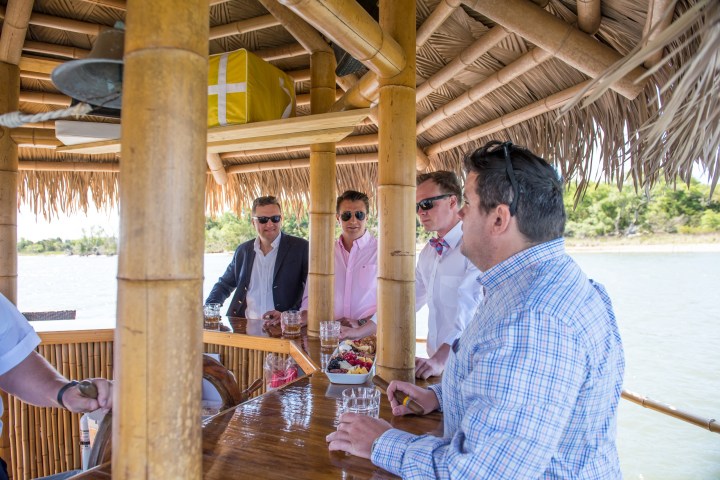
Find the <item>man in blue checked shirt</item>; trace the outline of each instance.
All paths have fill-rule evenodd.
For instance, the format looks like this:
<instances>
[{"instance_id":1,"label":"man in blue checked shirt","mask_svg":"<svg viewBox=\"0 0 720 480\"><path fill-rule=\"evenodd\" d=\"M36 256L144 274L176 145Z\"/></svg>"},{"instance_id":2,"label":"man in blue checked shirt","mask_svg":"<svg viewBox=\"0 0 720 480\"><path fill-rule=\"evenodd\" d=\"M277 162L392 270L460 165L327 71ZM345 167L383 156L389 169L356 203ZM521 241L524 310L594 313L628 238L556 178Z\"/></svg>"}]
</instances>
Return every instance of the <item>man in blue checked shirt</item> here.
<instances>
[{"instance_id":1,"label":"man in blue checked shirt","mask_svg":"<svg viewBox=\"0 0 720 480\"><path fill-rule=\"evenodd\" d=\"M418 401L427 413L439 409L444 413L444 437L414 435L395 429L384 420L344 413L336 431L327 436L330 450L340 450L371 459L373 463L404 478L513 479L554 478L593 479L621 479L615 439L617 410L624 368L623 350L610 300L602 286L589 280L564 250L563 234L565 221L561 181L552 167L531 152L507 142L492 141L465 158L466 179L465 204L460 213L463 220L463 252L482 272L477 279L484 292L483 304L453 347L441 384L426 389L404 382L392 381L387 391L395 416L411 412L393 399L396 389Z\"/></svg>"}]
</instances>

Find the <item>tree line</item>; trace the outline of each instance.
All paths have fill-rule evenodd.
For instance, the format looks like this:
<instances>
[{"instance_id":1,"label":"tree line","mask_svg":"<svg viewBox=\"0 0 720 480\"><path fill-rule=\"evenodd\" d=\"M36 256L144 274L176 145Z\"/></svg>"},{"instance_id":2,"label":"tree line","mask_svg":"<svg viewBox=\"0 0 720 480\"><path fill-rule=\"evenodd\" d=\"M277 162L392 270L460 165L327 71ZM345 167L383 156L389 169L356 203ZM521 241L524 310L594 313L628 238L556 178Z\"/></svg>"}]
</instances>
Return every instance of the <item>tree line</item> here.
<instances>
[{"instance_id":1,"label":"tree line","mask_svg":"<svg viewBox=\"0 0 720 480\"><path fill-rule=\"evenodd\" d=\"M603 183L590 185L578 202L575 201L577 186L569 185L564 195L564 200L568 217L565 236L575 238L592 238L596 239L658 234L700 234L720 231L720 201L717 194L710 198L710 186L693 180L689 186L680 185L675 188L662 182L645 192L636 192L631 185L625 185L621 191L616 186ZM47 239L37 242L21 239L18 243L18 252L26 254L57 253L73 255L112 255L117 253L117 238L107 235L101 227L92 227L88 233L83 230L83 238L76 240ZM233 251L239 244L256 237L249 213L239 216L229 211L217 217L206 217L205 228L205 251L209 253ZM291 213L284 216L283 232L304 238L309 237L309 222L307 214L300 216ZM425 242L432 234L426 232L418 222L416 226L418 242ZM377 217L372 213L368 218L368 227L372 232L377 233ZM336 235L340 234L340 228L336 225Z\"/></svg>"}]
</instances>

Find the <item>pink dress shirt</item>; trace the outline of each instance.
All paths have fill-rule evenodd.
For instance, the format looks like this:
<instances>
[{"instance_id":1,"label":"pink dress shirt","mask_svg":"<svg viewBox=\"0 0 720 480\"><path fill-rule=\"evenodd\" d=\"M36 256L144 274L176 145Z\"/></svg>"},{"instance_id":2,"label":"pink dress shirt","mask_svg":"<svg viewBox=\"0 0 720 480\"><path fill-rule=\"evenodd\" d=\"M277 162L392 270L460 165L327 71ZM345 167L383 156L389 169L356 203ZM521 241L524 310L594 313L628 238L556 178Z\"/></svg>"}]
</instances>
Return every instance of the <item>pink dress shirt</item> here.
<instances>
[{"instance_id":1,"label":"pink dress shirt","mask_svg":"<svg viewBox=\"0 0 720 480\"><path fill-rule=\"evenodd\" d=\"M334 251L335 272L334 295L334 319L346 318L355 320L368 317L376 313L377 303L377 240L367 230L363 236L353 242L350 253L344 248L341 237L336 241ZM306 283L301 310L307 310L308 302L308 287Z\"/></svg>"}]
</instances>

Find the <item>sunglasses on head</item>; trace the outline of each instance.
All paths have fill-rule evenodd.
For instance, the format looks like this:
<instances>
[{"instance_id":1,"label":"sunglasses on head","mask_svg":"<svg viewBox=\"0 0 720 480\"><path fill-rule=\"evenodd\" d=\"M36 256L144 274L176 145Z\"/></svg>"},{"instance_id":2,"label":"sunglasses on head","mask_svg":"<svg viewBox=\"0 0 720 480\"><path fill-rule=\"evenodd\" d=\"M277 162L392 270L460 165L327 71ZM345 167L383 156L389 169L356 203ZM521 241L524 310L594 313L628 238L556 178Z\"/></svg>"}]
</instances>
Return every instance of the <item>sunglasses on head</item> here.
<instances>
[{"instance_id":1,"label":"sunglasses on head","mask_svg":"<svg viewBox=\"0 0 720 480\"><path fill-rule=\"evenodd\" d=\"M434 206L434 201L442 199L454 195L450 193L424 199L416 203L416 213L421 209L424 211L431 210Z\"/></svg>"},{"instance_id":2,"label":"sunglasses on head","mask_svg":"<svg viewBox=\"0 0 720 480\"><path fill-rule=\"evenodd\" d=\"M350 220L353 216L353 212L349 211L344 211L340 216L341 220L346 222ZM355 211L354 214L356 219L360 221L363 221L366 217L366 213L362 211Z\"/></svg>"},{"instance_id":3,"label":"sunglasses on head","mask_svg":"<svg viewBox=\"0 0 720 480\"><path fill-rule=\"evenodd\" d=\"M274 223L279 223L281 219L281 215L274 215L272 216L253 216L252 218L256 220L261 224L265 224L269 222L267 221L271 221Z\"/></svg>"}]
</instances>

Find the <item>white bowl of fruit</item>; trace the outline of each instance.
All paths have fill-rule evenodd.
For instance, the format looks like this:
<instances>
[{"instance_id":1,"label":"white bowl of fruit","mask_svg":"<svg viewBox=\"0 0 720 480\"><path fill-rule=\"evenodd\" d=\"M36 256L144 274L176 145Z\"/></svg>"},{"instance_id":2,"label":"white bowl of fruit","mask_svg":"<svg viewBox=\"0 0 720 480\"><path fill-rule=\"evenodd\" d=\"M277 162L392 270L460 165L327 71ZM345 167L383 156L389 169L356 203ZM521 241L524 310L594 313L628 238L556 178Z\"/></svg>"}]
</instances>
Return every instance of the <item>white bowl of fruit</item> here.
<instances>
[{"instance_id":1,"label":"white bowl of fruit","mask_svg":"<svg viewBox=\"0 0 720 480\"><path fill-rule=\"evenodd\" d=\"M348 340L342 341L338 347L333 353L325 371L329 379L332 383L343 384L361 384L365 383L374 371L374 362L375 352L374 337L372 343L368 340Z\"/></svg>"}]
</instances>

